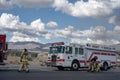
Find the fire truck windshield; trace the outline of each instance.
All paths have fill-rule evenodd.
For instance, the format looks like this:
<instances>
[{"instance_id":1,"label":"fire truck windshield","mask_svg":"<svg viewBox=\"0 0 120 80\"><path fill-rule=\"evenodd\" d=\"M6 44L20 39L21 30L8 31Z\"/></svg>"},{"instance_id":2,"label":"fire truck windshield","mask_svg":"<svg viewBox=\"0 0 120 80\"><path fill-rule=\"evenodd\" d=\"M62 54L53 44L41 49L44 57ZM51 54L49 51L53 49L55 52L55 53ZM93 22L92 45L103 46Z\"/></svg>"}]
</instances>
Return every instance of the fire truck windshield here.
<instances>
[{"instance_id":1,"label":"fire truck windshield","mask_svg":"<svg viewBox=\"0 0 120 80\"><path fill-rule=\"evenodd\" d=\"M50 47L50 51L49 52L50 54L55 53L64 53L65 47L63 46L56 46L54 47Z\"/></svg>"}]
</instances>

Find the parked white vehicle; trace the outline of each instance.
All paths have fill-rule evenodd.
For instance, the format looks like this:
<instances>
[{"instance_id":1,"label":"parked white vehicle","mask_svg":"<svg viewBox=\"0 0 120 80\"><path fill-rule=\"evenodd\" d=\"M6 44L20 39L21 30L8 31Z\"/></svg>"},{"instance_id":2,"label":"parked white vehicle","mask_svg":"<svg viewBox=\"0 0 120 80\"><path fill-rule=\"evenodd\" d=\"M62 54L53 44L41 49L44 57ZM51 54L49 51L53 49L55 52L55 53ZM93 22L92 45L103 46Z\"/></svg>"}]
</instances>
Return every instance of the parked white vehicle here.
<instances>
[{"instance_id":1,"label":"parked white vehicle","mask_svg":"<svg viewBox=\"0 0 120 80\"><path fill-rule=\"evenodd\" d=\"M66 44L63 42L56 42L51 44L48 56L48 62L51 66L56 67L60 70L62 70L67 67L68 68L72 68L74 70L78 70L79 68L88 67L90 63L90 60L95 56L99 57L98 58L98 60L97 60L99 64L99 66L105 70L109 69L111 67L116 65L116 59L117 61L116 53L117 53L114 47L110 47L96 44L87 44L83 45L70 43L71 44Z\"/></svg>"}]
</instances>

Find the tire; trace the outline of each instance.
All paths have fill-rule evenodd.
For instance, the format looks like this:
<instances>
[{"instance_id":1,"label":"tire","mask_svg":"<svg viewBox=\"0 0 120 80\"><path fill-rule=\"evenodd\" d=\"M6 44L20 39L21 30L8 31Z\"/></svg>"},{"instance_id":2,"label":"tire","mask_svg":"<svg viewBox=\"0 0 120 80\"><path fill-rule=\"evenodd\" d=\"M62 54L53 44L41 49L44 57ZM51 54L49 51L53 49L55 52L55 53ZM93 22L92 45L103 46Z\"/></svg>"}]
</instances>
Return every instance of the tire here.
<instances>
[{"instance_id":1,"label":"tire","mask_svg":"<svg viewBox=\"0 0 120 80\"><path fill-rule=\"evenodd\" d=\"M59 70L64 70L64 67L60 66L56 68Z\"/></svg>"},{"instance_id":2,"label":"tire","mask_svg":"<svg viewBox=\"0 0 120 80\"><path fill-rule=\"evenodd\" d=\"M103 65L103 70L107 71L108 69L108 63L106 61Z\"/></svg>"},{"instance_id":3,"label":"tire","mask_svg":"<svg viewBox=\"0 0 120 80\"><path fill-rule=\"evenodd\" d=\"M79 64L76 60L74 63L73 61L71 68L72 66L72 70L77 71L78 70L80 65Z\"/></svg>"}]
</instances>

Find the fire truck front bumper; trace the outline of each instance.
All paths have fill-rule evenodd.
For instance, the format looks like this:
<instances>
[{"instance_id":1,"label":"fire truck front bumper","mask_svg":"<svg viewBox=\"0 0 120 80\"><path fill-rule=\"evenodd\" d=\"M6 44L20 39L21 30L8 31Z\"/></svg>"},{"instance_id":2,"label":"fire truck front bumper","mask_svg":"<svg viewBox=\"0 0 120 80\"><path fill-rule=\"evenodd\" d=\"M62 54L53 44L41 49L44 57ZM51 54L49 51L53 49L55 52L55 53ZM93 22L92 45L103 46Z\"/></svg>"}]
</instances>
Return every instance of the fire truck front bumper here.
<instances>
[{"instance_id":1,"label":"fire truck front bumper","mask_svg":"<svg viewBox=\"0 0 120 80\"><path fill-rule=\"evenodd\" d=\"M54 62L49 62L48 61L47 66L57 67L55 66L62 66L63 64L62 63Z\"/></svg>"}]
</instances>

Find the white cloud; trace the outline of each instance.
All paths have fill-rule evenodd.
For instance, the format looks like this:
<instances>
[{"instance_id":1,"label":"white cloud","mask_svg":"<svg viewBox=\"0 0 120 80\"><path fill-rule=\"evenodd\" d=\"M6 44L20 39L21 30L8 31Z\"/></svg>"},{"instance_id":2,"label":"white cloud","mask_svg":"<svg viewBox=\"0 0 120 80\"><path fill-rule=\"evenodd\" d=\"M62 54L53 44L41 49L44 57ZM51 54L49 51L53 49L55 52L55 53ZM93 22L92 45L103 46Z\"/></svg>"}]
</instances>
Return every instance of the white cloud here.
<instances>
[{"instance_id":1,"label":"white cloud","mask_svg":"<svg viewBox=\"0 0 120 80\"><path fill-rule=\"evenodd\" d=\"M30 38L26 37L28 38L25 38L25 42L26 41L31 38L31 37L35 37L34 38L39 36L40 37L44 37L44 35L48 33L45 29L45 24L39 19L35 20L29 25L24 22L20 22L20 20L19 16L15 16L11 14L3 13L0 17L0 28L4 30L2 31L7 31L8 33L6 34L11 34L12 36L12 33L17 32L18 32L25 35L30 36L28 37ZM17 38L16 34L14 38L13 36L11 40L16 40L14 41L18 40L19 42L19 38L22 38L18 36ZM36 41L38 39L31 39Z\"/></svg>"},{"instance_id":2,"label":"white cloud","mask_svg":"<svg viewBox=\"0 0 120 80\"><path fill-rule=\"evenodd\" d=\"M114 30L120 32L120 26L115 26Z\"/></svg>"},{"instance_id":3,"label":"white cloud","mask_svg":"<svg viewBox=\"0 0 120 80\"><path fill-rule=\"evenodd\" d=\"M111 23L115 25L114 29L115 33L118 33L119 35L120 31L120 15L116 15L111 17L110 16L109 23Z\"/></svg>"},{"instance_id":4,"label":"white cloud","mask_svg":"<svg viewBox=\"0 0 120 80\"><path fill-rule=\"evenodd\" d=\"M46 33L48 34L45 34L44 38L48 40L50 40L51 39L53 35L50 33Z\"/></svg>"},{"instance_id":5,"label":"white cloud","mask_svg":"<svg viewBox=\"0 0 120 80\"><path fill-rule=\"evenodd\" d=\"M87 30L80 30L82 31L79 30L72 32L72 37L70 38L71 42L76 43L90 43L103 44L107 45L114 44L118 44L120 39L120 34L119 36L120 32L120 31L117 31L117 32L113 30L109 31L111 30L107 30L104 26L95 26L97 27L93 27Z\"/></svg>"},{"instance_id":6,"label":"white cloud","mask_svg":"<svg viewBox=\"0 0 120 80\"><path fill-rule=\"evenodd\" d=\"M64 13L68 14L72 16L79 17L105 17L108 15L112 14L115 9L120 9L120 0L89 0L86 2L85 2L82 0L76 0L76 2L72 3L69 2L69 0L0 0L0 9L7 9L13 7L14 7L14 5L21 7L33 8L37 8L52 7L56 9L54 10L58 10L63 12Z\"/></svg>"},{"instance_id":7,"label":"white cloud","mask_svg":"<svg viewBox=\"0 0 120 80\"><path fill-rule=\"evenodd\" d=\"M8 9L12 7L12 3L10 1L4 0L0 0L0 9Z\"/></svg>"},{"instance_id":8,"label":"white cloud","mask_svg":"<svg viewBox=\"0 0 120 80\"><path fill-rule=\"evenodd\" d=\"M113 13L114 10L119 9L120 9L120 0L89 0L86 2L85 2L82 0L76 0L76 2L72 3L69 2L69 0L0 0L0 9L8 8L10 7L14 7L14 5L16 5L20 7L35 8L51 7L55 8L55 10L58 10L63 12L64 13L68 14L72 16L79 17L98 17L96 18L101 17L99 18L104 17L105 17Z\"/></svg>"},{"instance_id":9,"label":"white cloud","mask_svg":"<svg viewBox=\"0 0 120 80\"><path fill-rule=\"evenodd\" d=\"M107 45L118 44L119 42L119 40L113 39L101 39L103 40L98 39L94 39L88 38L84 39L78 38L72 38L70 42L72 43L81 44L91 43L94 44Z\"/></svg>"},{"instance_id":10,"label":"white cloud","mask_svg":"<svg viewBox=\"0 0 120 80\"><path fill-rule=\"evenodd\" d=\"M119 42L119 40L111 39L101 39L103 40L97 39L99 40L95 39L90 39L86 42L88 43L99 44L103 45L107 45L118 44Z\"/></svg>"},{"instance_id":11,"label":"white cloud","mask_svg":"<svg viewBox=\"0 0 120 80\"><path fill-rule=\"evenodd\" d=\"M51 7L53 3L53 0L11 0L13 4L15 4L21 7L28 7L33 8L33 7L37 8L46 7Z\"/></svg>"},{"instance_id":12,"label":"white cloud","mask_svg":"<svg viewBox=\"0 0 120 80\"><path fill-rule=\"evenodd\" d=\"M78 30L72 33L73 36L78 37L83 37L88 38L99 39L97 38L102 39L109 38L107 36L109 35L107 35L109 31L108 32L104 26L96 26L96 27L88 29L89 30L81 30L83 31Z\"/></svg>"},{"instance_id":13,"label":"white cloud","mask_svg":"<svg viewBox=\"0 0 120 80\"><path fill-rule=\"evenodd\" d=\"M103 26L99 26L93 27L89 29L85 30L78 30L76 31L72 29L75 27L71 26L69 26L63 29L58 29L50 31L48 32L50 33L45 36L46 39L59 38L66 39L68 41L75 43L89 43L104 44L108 45L112 44L116 44L119 43L120 37L120 35L117 34L120 34L120 30L119 32L117 32L113 30L108 30Z\"/></svg>"},{"instance_id":14,"label":"white cloud","mask_svg":"<svg viewBox=\"0 0 120 80\"><path fill-rule=\"evenodd\" d=\"M110 0L111 3L110 3L112 7L113 8L117 9L120 8L120 0Z\"/></svg>"},{"instance_id":15,"label":"white cloud","mask_svg":"<svg viewBox=\"0 0 120 80\"><path fill-rule=\"evenodd\" d=\"M4 27L5 28L13 28L14 26L15 30L17 28L16 25L18 25L19 21L19 17L18 16L14 16L11 14L3 13L0 18L0 26Z\"/></svg>"},{"instance_id":16,"label":"white cloud","mask_svg":"<svg viewBox=\"0 0 120 80\"><path fill-rule=\"evenodd\" d=\"M16 32L14 32L12 38L11 37L10 42L20 42L29 41L40 42L40 40L36 37L32 37L22 33Z\"/></svg>"},{"instance_id":17,"label":"white cloud","mask_svg":"<svg viewBox=\"0 0 120 80\"><path fill-rule=\"evenodd\" d=\"M70 25L64 29L67 31L71 31L75 28L74 27Z\"/></svg>"},{"instance_id":18,"label":"white cloud","mask_svg":"<svg viewBox=\"0 0 120 80\"><path fill-rule=\"evenodd\" d=\"M114 11L112 10L116 9L120 8L120 0L88 0L88 2L84 2L83 0L79 0L74 3L70 3L69 0L55 0L54 3L53 7L57 10L59 10L70 15L77 17L91 17L89 16L96 17L103 17L107 15L109 15Z\"/></svg>"},{"instance_id":19,"label":"white cloud","mask_svg":"<svg viewBox=\"0 0 120 80\"><path fill-rule=\"evenodd\" d=\"M70 41L70 43L83 44L88 43L88 41L83 39L76 38L72 38Z\"/></svg>"},{"instance_id":20,"label":"white cloud","mask_svg":"<svg viewBox=\"0 0 120 80\"><path fill-rule=\"evenodd\" d=\"M31 28L35 29L37 31L41 31L45 29L45 24L43 22L42 23L40 19L36 19L38 20L33 21L30 26L31 26Z\"/></svg>"},{"instance_id":21,"label":"white cloud","mask_svg":"<svg viewBox=\"0 0 120 80\"><path fill-rule=\"evenodd\" d=\"M68 26L64 29L58 30L57 28L54 32L54 36L63 38L67 38L66 39L71 37L72 36L71 33L72 35L73 26L69 26L71 25Z\"/></svg>"},{"instance_id":22,"label":"white cloud","mask_svg":"<svg viewBox=\"0 0 120 80\"><path fill-rule=\"evenodd\" d=\"M19 16L15 16L11 14L3 13L0 17L0 26L4 29L10 31L11 29L12 33L14 31L18 31L27 32L25 31L29 32L27 31L32 32L46 32L44 31L45 27L45 24L39 19L35 20L32 22L31 23L30 25L29 25L24 22L20 22Z\"/></svg>"},{"instance_id":23,"label":"white cloud","mask_svg":"<svg viewBox=\"0 0 120 80\"><path fill-rule=\"evenodd\" d=\"M102 26L96 26L89 29L83 30L76 30L75 32L74 27L74 26L69 25L63 29L55 29L51 30L51 31L46 29L45 26L46 24L44 23L39 19L33 21L29 24L24 23L26 22L21 22L19 16L16 16L11 14L3 13L0 17L0 29L3 29L3 31L8 31L7 35L8 34L11 34L12 36L10 40L10 41L14 42L21 41L36 41L36 42L40 41L40 38L42 38L50 40L56 38L65 39L72 42L83 43L90 43L107 44L114 44L119 42L120 38L120 26L116 26L114 30L107 30L106 27ZM115 23L120 20L117 19L114 19L113 17L112 23L117 24Z\"/></svg>"},{"instance_id":24,"label":"white cloud","mask_svg":"<svg viewBox=\"0 0 120 80\"><path fill-rule=\"evenodd\" d=\"M21 7L34 8L41 8L52 7L54 0L0 0L0 9L8 9L14 7L14 5Z\"/></svg>"},{"instance_id":25,"label":"white cloud","mask_svg":"<svg viewBox=\"0 0 120 80\"><path fill-rule=\"evenodd\" d=\"M47 26L52 28L56 28L58 25L56 22L52 21L51 21L47 23Z\"/></svg>"},{"instance_id":26,"label":"white cloud","mask_svg":"<svg viewBox=\"0 0 120 80\"><path fill-rule=\"evenodd\" d=\"M120 27L120 15L115 15L117 16L113 16L109 19L109 23L114 23L112 24L119 25Z\"/></svg>"}]
</instances>

